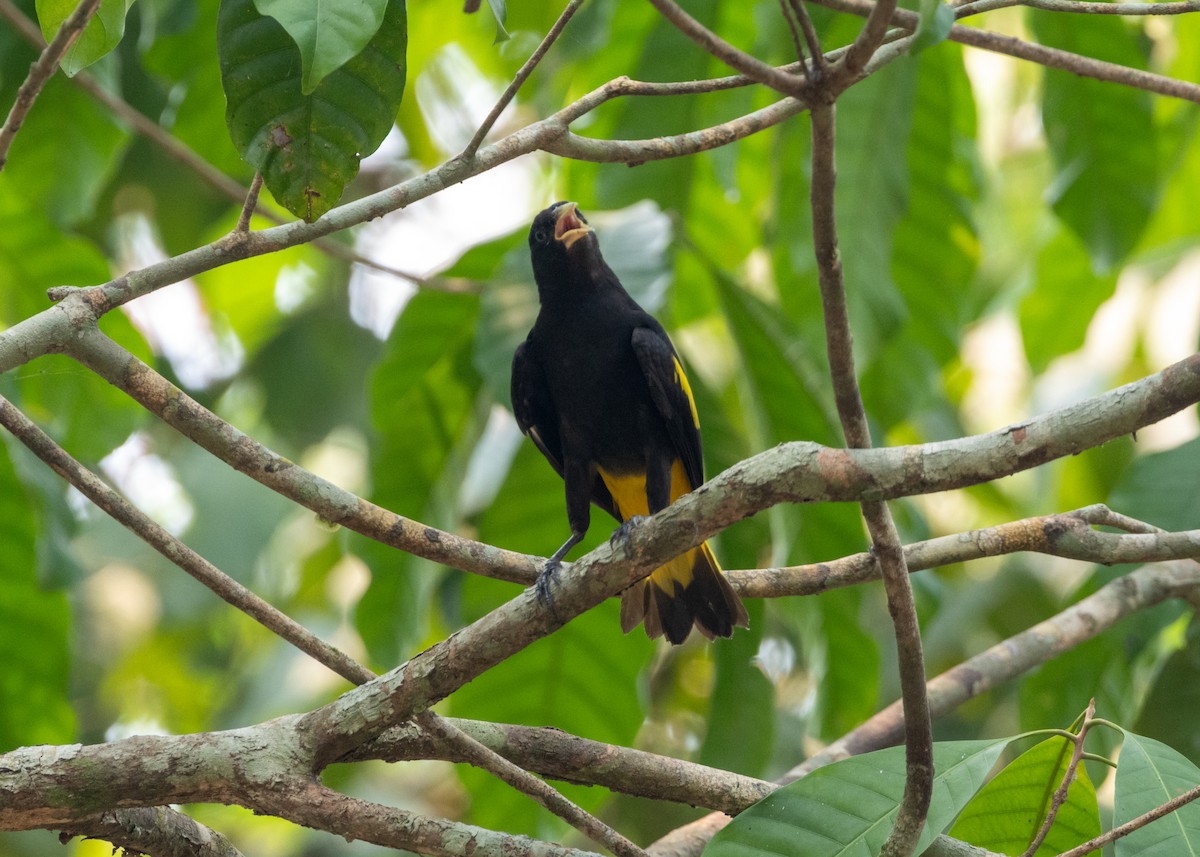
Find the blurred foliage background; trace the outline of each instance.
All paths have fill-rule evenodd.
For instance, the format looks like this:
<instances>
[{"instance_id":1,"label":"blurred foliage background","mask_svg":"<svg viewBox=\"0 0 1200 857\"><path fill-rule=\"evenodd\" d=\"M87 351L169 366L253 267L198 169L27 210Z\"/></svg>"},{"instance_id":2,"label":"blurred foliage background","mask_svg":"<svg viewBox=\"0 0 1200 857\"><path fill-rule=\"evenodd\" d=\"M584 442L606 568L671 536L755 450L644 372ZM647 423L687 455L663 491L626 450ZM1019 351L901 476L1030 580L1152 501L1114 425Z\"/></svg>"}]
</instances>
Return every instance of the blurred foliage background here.
<instances>
[{"instance_id":1,"label":"blurred foliage background","mask_svg":"<svg viewBox=\"0 0 1200 857\"><path fill-rule=\"evenodd\" d=\"M516 428L508 408L508 360L537 310L523 234L532 215L554 199L576 199L598 228L606 256L633 293L666 324L692 371L710 475L786 439L841 443L828 384L808 212L808 121L804 117L697 157L630 167L528 157L336 239L392 266L434 277L439 289L420 289L305 246L218 269L109 313L102 327L232 424L310 469L403 515L511 549L546 556L567 533L560 481ZM1200 149L1195 106L943 44L889 65L839 102L839 222L864 396L878 444L928 442L998 427L1147 374L1196 350L1199 323ZM27 744L93 742L135 733L222 729L316 706L345 686L218 601L96 510L5 436L0 455L0 752ZM454 694L440 709L455 716L561 728L585 737L673 754L757 776L776 776L896 697L891 632L880 587L749 605L753 627L725 643L668 649L619 631L615 601L595 610ZM206 558L377 670L387 669L517 593L514 586L455 572L334 530L211 458L67 358L43 358L0 377L0 391ZM45 309L48 286L92 284L226 234L241 209L59 75L46 88L0 175L0 328ZM1200 738L1192 726L1200 669L1196 627L1182 606L1164 604L934 724L942 740L1069 724L1095 694L1100 714L1161 739L1200 763ZM464 17L453 2L415 3L409 11L408 88L393 131L350 187L346 200L420 173L458 152L562 7L531 0L510 4L505 42L487 12ZM1137 435L984 487L893 504L906 541L1102 502L1166 528L1193 528L1200 517L1195 409ZM253 177L228 140L215 44L217 0L141 0L129 9L124 39L88 73L243 185ZM930 675L1042 619L1127 570L1020 555L915 575ZM590 0L501 120L500 133L546 115L615 76L676 80L727 74L642 3ZM430 762L332 768L328 780L347 792L504 830L571 839L556 819L478 771ZM1200 17L1121 20L1007 8L985 16L986 27L1193 81L1200 80ZM867 542L854 505L779 506L720 535L716 550L727 568L805 563L862 551ZM658 136L715 124L774 100L758 87L696 97L618 101L579 122L575 130L597 138ZM232 808L199 806L194 813L261 857L376 852ZM775 64L793 59L776 2L697 1L688 9L732 41ZM697 813L567 786L569 796L645 842ZM0 104L9 105L35 54L7 24L0 24ZM0 835L0 855L62 854L53 835ZM825 46L849 42L860 22L812 8ZM73 843L71 854L108 853L101 843ZM610 534L599 519L582 551Z\"/></svg>"}]
</instances>

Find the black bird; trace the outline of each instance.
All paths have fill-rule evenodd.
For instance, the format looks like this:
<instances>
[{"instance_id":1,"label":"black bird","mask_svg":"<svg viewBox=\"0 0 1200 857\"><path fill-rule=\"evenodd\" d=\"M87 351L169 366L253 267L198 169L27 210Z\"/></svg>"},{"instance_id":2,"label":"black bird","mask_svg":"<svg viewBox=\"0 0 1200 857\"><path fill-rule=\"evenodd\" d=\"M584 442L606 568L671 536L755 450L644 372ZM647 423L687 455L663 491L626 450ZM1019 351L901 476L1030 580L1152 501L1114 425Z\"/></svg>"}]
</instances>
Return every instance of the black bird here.
<instances>
[{"instance_id":1,"label":"black bird","mask_svg":"<svg viewBox=\"0 0 1200 857\"><path fill-rule=\"evenodd\" d=\"M623 533L629 521L657 512L704 482L699 420L690 386L680 361L663 327L634 301L602 257L595 234L574 202L558 202L535 217L528 237L541 308L532 330L515 352L512 369L512 401L517 422L564 480L570 538L553 554L538 579L538 591L548 602L550 585L565 555L587 534L592 502L622 523L613 537ZM647 636L682 643L694 624L706 638L731 637L734 626L748 626L747 614L706 543L665 564L622 594L621 625L625 633L644 620Z\"/></svg>"}]
</instances>

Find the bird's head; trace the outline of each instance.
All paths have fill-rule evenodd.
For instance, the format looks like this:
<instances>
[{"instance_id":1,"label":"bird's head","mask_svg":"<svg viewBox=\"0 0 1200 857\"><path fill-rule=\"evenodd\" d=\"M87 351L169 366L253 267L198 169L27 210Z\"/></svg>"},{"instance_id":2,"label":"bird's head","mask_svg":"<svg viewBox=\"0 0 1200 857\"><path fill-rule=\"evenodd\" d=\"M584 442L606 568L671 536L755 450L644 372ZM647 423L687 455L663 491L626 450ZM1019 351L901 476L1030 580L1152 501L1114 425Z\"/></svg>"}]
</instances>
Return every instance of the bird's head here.
<instances>
[{"instance_id":1,"label":"bird's head","mask_svg":"<svg viewBox=\"0 0 1200 857\"><path fill-rule=\"evenodd\" d=\"M574 202L556 202L535 217L529 233L529 243L535 276L541 289L548 284L569 278L572 267L576 270L584 270L591 266L587 262L592 256L599 258L598 243L594 232Z\"/></svg>"}]
</instances>

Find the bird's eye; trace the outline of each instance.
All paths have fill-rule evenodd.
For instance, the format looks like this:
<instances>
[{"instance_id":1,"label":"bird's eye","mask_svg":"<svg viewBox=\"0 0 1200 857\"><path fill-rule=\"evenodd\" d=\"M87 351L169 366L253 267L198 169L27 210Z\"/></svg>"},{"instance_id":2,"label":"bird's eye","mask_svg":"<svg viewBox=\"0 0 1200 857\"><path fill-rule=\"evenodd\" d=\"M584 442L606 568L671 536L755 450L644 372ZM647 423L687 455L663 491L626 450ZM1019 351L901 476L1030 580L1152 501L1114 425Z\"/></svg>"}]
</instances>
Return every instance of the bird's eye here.
<instances>
[{"instance_id":1,"label":"bird's eye","mask_svg":"<svg viewBox=\"0 0 1200 857\"><path fill-rule=\"evenodd\" d=\"M548 233L544 230L536 230L534 233L534 239L537 243L542 244L546 243L548 237Z\"/></svg>"}]
</instances>

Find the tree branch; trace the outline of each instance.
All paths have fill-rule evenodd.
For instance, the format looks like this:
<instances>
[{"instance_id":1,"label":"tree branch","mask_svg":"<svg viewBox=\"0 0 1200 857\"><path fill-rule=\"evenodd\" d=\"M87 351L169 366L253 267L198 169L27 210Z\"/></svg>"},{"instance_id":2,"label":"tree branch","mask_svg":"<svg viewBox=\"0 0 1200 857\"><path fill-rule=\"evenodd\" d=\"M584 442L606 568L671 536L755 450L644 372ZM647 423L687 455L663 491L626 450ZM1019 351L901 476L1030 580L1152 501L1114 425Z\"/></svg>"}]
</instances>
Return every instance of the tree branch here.
<instances>
[{"instance_id":1,"label":"tree branch","mask_svg":"<svg viewBox=\"0 0 1200 857\"><path fill-rule=\"evenodd\" d=\"M106 841L130 854L143 854L155 857L243 857L242 853L225 837L178 811L164 806L112 810L72 825L62 833L62 839L78 836Z\"/></svg>"},{"instance_id":2,"label":"tree branch","mask_svg":"<svg viewBox=\"0 0 1200 857\"><path fill-rule=\"evenodd\" d=\"M595 785L633 796L708 808L734 816L776 788L769 782L674 758L586 739L552 728L530 727L445 717L445 721L521 767L566 782ZM437 742L410 723L387 730L380 737L345 756L340 762L380 760L393 762L427 758L463 763L469 760L452 747Z\"/></svg>"},{"instance_id":3,"label":"tree branch","mask_svg":"<svg viewBox=\"0 0 1200 857\"><path fill-rule=\"evenodd\" d=\"M910 572L1020 552L1032 552L1099 564L1143 563L1192 558L1200 560L1200 529L1168 534L1112 512L1101 504L1070 512L1030 518L913 543L904 547L906 563ZM766 598L811 595L835 588L850 586L880 578L871 553L860 553L832 561L792 567L726 571L731 583L740 596ZM1133 535L1097 531L1091 525L1116 525L1120 520L1128 530L1138 526Z\"/></svg>"},{"instance_id":4,"label":"tree branch","mask_svg":"<svg viewBox=\"0 0 1200 857\"><path fill-rule=\"evenodd\" d=\"M106 513L214 593L276 635L353 684L362 684L376 678L375 674L312 633L197 554L76 461L7 400L0 395L0 424L14 434L28 449ZM416 718L421 727L454 749L468 762L489 772L526 795L620 857L643 857L642 850L569 800L547 784L503 758L430 711L422 711Z\"/></svg>"},{"instance_id":5,"label":"tree branch","mask_svg":"<svg viewBox=\"0 0 1200 857\"><path fill-rule=\"evenodd\" d=\"M14 103L0 131L0 171L5 166L11 144L42 89L57 69L62 59L82 32L100 5L100 0L82 0L60 26L55 36L32 65L27 77L18 89Z\"/></svg>"}]
</instances>

